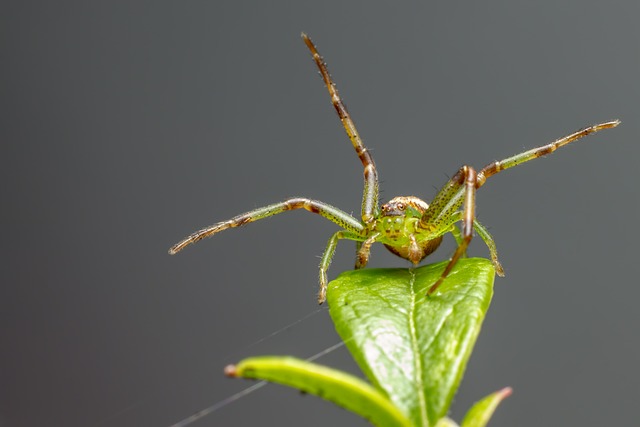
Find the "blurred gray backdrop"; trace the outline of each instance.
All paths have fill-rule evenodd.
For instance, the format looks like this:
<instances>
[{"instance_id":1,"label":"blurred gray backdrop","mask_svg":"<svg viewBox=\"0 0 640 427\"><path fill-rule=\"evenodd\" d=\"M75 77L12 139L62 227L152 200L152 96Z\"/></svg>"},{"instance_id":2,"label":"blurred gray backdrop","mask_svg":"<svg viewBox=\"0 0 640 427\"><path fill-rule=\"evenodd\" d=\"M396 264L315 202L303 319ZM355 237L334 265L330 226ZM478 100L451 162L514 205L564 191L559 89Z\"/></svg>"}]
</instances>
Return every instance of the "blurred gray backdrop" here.
<instances>
[{"instance_id":1,"label":"blurred gray backdrop","mask_svg":"<svg viewBox=\"0 0 640 427\"><path fill-rule=\"evenodd\" d=\"M461 164L482 165L548 142L591 123L619 118L623 124L491 179L478 194L478 216L494 235L508 277L496 280L494 300L451 413L458 421L474 401L507 384L515 392L499 409L491 426L588 425L636 425L639 375L637 248L640 206L636 168L640 152L640 34L638 1L563 1L411 2L380 5L362 1L284 2L178 1L6 1L0 19L0 123L3 227L0 308L0 426L166 427L251 385L223 377L223 366L249 355L285 353L307 358L339 341L325 308L316 313L317 260L336 225L306 212L292 212L221 234L170 258L167 248L193 230L262 205L297 195L319 199L358 215L363 172L299 34L308 31L324 56L381 174L383 201L397 195L416 195L429 200ZM194 426L366 426L366 422L324 401L282 387L268 386L198 421ZM354 244L341 242L329 278L353 266ZM344 347L318 361L358 373ZM380 247L374 248L371 266L407 266ZM451 238L430 260L444 260L454 248ZM486 247L476 238L469 254L488 257ZM309 314L307 318L274 337L253 343Z\"/></svg>"}]
</instances>

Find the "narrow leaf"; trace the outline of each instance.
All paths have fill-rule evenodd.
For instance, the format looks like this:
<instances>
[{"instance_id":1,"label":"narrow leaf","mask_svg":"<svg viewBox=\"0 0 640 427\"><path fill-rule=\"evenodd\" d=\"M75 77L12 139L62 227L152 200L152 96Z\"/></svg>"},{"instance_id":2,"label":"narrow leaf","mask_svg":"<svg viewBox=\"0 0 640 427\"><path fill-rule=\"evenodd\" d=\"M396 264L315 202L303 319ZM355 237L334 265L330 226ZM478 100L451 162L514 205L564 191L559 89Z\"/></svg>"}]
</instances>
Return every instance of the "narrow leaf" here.
<instances>
[{"instance_id":1,"label":"narrow leaf","mask_svg":"<svg viewBox=\"0 0 640 427\"><path fill-rule=\"evenodd\" d=\"M461 427L485 427L492 416L495 410L501 401L507 397L512 393L512 389L508 387L491 394L473 405L471 409L467 413L463 421L462 422Z\"/></svg>"},{"instance_id":2,"label":"narrow leaf","mask_svg":"<svg viewBox=\"0 0 640 427\"><path fill-rule=\"evenodd\" d=\"M355 413L367 419L374 425L384 427L412 427L411 423L393 403L383 394L366 382L350 374L324 366L287 356L266 356L245 359L235 366L231 365L225 369L225 373L230 376L256 379L260 379L296 388L304 392L321 397Z\"/></svg>"},{"instance_id":3,"label":"narrow leaf","mask_svg":"<svg viewBox=\"0 0 640 427\"><path fill-rule=\"evenodd\" d=\"M328 293L330 312L337 330L361 368L373 384L382 391L411 419L415 426L433 426L446 415L467 363L492 296L494 268L487 259L467 258L459 261L453 270L434 295L426 298L425 293L439 277L447 262L425 266L417 269L365 269L345 272L329 284Z\"/></svg>"}]
</instances>

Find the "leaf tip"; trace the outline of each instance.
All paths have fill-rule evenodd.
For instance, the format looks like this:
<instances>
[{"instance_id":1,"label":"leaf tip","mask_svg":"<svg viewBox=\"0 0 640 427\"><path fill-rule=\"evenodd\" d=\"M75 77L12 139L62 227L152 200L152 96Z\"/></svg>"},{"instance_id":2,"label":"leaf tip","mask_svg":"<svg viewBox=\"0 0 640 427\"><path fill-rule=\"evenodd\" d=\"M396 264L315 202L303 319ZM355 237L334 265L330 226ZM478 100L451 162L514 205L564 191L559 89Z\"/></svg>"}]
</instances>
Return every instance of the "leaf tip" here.
<instances>
[{"instance_id":1,"label":"leaf tip","mask_svg":"<svg viewBox=\"0 0 640 427\"><path fill-rule=\"evenodd\" d=\"M508 397L513 393L513 389L510 387L506 387L502 389L496 392L496 393L500 400L503 400Z\"/></svg>"},{"instance_id":2,"label":"leaf tip","mask_svg":"<svg viewBox=\"0 0 640 427\"><path fill-rule=\"evenodd\" d=\"M230 364L224 368L224 374L228 377L234 378L238 377L238 371L236 367L236 365Z\"/></svg>"}]
</instances>

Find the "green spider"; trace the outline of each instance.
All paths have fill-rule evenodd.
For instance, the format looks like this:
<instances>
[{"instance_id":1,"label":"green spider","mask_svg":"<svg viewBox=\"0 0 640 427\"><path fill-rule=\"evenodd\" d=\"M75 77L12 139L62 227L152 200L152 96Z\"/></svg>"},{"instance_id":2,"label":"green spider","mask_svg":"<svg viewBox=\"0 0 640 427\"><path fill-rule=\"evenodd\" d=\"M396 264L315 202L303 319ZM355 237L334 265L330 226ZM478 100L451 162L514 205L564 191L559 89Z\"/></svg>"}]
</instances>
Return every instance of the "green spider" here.
<instances>
[{"instance_id":1,"label":"green spider","mask_svg":"<svg viewBox=\"0 0 640 427\"><path fill-rule=\"evenodd\" d=\"M189 245L226 229L237 227L290 210L303 209L320 215L342 227L330 239L320 261L318 301L321 305L325 301L328 281L327 273L339 239L349 239L357 242L355 269L360 269L368 264L372 244L376 242L382 243L393 253L410 261L415 265L438 248L445 234L451 232L458 245L440 277L430 288L427 295L434 293L446 278L458 260L463 257L472 238L474 229L487 245L497 274L504 277L504 271L498 260L495 242L485 227L475 219L475 191L482 186L489 177L509 168L553 152L558 148L592 133L617 126L620 122L616 120L589 126L548 144L487 165L478 172L466 165L461 167L437 194L429 205L415 196L399 196L380 206L377 171L372 156L364 145L328 71L326 64L308 36L303 33L302 38L312 55L331 97L331 101L364 168L364 190L360 220L337 208L320 201L298 197L247 212L230 219L199 230L173 246L168 252L173 255ZM461 231L457 226L458 221L462 223Z\"/></svg>"}]
</instances>

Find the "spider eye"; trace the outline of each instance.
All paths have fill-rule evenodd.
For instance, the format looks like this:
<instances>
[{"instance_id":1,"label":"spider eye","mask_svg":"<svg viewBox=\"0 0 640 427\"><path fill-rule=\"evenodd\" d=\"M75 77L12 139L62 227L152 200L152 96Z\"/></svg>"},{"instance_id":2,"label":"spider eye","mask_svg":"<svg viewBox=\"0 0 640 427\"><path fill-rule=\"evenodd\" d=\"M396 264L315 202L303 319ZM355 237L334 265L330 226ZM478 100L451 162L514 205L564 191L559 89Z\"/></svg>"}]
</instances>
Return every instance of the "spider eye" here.
<instances>
[{"instance_id":1,"label":"spider eye","mask_svg":"<svg viewBox=\"0 0 640 427\"><path fill-rule=\"evenodd\" d=\"M405 205L403 203L399 203L398 202L397 207L399 210L403 210L405 209Z\"/></svg>"}]
</instances>

